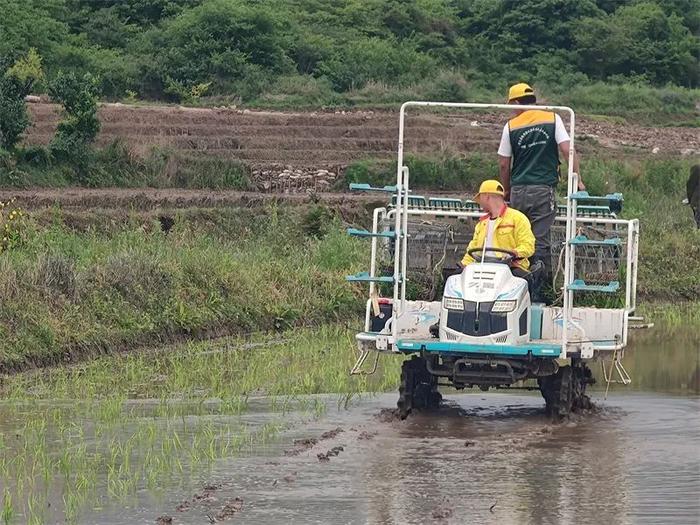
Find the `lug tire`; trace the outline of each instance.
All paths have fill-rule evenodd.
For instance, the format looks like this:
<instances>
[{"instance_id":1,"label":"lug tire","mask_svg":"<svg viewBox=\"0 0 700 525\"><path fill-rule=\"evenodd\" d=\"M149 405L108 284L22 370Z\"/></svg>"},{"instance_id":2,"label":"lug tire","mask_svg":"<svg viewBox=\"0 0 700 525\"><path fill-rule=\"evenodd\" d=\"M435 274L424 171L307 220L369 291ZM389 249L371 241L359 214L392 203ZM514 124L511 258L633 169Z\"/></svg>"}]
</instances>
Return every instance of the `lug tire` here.
<instances>
[{"instance_id":1,"label":"lug tire","mask_svg":"<svg viewBox=\"0 0 700 525\"><path fill-rule=\"evenodd\" d=\"M587 385L593 383L592 373L585 363L578 361L571 366L561 366L555 374L538 379L540 390L545 401L547 414L556 419L560 420L568 417L571 413L589 409L593 406L589 397L585 394Z\"/></svg>"},{"instance_id":2,"label":"lug tire","mask_svg":"<svg viewBox=\"0 0 700 525\"><path fill-rule=\"evenodd\" d=\"M399 399L397 403L398 411L400 418L404 419L414 410L422 410L439 408L442 398L437 386L437 378L433 376L428 372L424 358L417 356L413 356L402 363L401 382L399 389Z\"/></svg>"}]
</instances>

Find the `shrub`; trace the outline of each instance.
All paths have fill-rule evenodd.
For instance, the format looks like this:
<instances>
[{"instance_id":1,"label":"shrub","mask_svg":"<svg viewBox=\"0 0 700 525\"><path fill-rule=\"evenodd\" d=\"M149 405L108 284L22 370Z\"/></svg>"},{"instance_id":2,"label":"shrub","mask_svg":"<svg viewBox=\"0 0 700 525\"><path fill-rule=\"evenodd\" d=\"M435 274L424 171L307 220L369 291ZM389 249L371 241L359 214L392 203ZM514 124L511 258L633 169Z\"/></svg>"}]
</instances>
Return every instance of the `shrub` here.
<instances>
[{"instance_id":1,"label":"shrub","mask_svg":"<svg viewBox=\"0 0 700 525\"><path fill-rule=\"evenodd\" d=\"M28 147L21 149L18 153L19 160L36 167L46 167L50 165L51 157L50 153L46 147L42 146L28 146Z\"/></svg>"},{"instance_id":2,"label":"shrub","mask_svg":"<svg viewBox=\"0 0 700 525\"><path fill-rule=\"evenodd\" d=\"M0 252L2 252L15 248L21 244L25 230L24 212L19 207L15 206L15 199L5 202L0 202L0 232L2 235L0 242Z\"/></svg>"},{"instance_id":3,"label":"shrub","mask_svg":"<svg viewBox=\"0 0 700 525\"><path fill-rule=\"evenodd\" d=\"M462 74L454 71L443 71L433 79L426 91L425 96L426 100L433 100L449 102L463 102L474 99L470 96L471 92L469 84Z\"/></svg>"},{"instance_id":4,"label":"shrub","mask_svg":"<svg viewBox=\"0 0 700 525\"><path fill-rule=\"evenodd\" d=\"M389 83L393 85L408 85L424 78L435 68L435 61L428 55L417 51L409 41L402 41L400 46L395 40L383 40L378 38L352 39L340 47L334 55L320 63L318 69L319 73L328 77L336 89L340 91L345 91L362 87L372 81Z\"/></svg>"},{"instance_id":5,"label":"shrub","mask_svg":"<svg viewBox=\"0 0 700 525\"><path fill-rule=\"evenodd\" d=\"M85 157L89 151L89 147L95 140L100 128L100 123L97 117L97 111L98 83L96 78L89 74L79 77L72 72L58 74L49 82L49 93L52 99L63 106L64 114L64 119L58 124L55 136L51 142L50 148L53 155L60 160L78 160Z\"/></svg>"},{"instance_id":6,"label":"shrub","mask_svg":"<svg viewBox=\"0 0 700 525\"><path fill-rule=\"evenodd\" d=\"M306 236L321 238L327 234L332 223L333 213L326 206L316 205L307 212L302 218L301 229Z\"/></svg>"},{"instance_id":7,"label":"shrub","mask_svg":"<svg viewBox=\"0 0 700 525\"><path fill-rule=\"evenodd\" d=\"M0 57L0 148L11 149L18 143L30 122L24 99L31 91L33 85L43 78L41 58L33 47L25 57L19 59L13 63L7 58Z\"/></svg>"}]
</instances>

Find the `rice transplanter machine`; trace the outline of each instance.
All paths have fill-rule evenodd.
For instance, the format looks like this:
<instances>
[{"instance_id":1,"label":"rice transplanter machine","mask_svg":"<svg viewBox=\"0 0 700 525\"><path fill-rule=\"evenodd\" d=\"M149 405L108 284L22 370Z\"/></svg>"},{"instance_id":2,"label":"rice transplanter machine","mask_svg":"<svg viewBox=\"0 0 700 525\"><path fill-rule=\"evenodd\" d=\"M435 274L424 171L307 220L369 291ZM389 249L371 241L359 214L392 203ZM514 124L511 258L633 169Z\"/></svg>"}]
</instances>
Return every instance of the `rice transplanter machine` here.
<instances>
[{"instance_id":1,"label":"rice transplanter machine","mask_svg":"<svg viewBox=\"0 0 700 525\"><path fill-rule=\"evenodd\" d=\"M556 222L565 232L559 244L559 262L563 254L562 306L549 306L531 301L526 280L512 275L505 258L484 257L480 251L462 272L447 278L441 300L407 299L408 245L414 241L413 221L428 222L437 218L474 221L482 215L476 203L443 197L426 199L411 193L408 167L404 165L404 128L407 109L416 107L474 109L513 111L513 105L464 103L406 102L400 108L397 173L395 186L373 187L367 184L351 184L352 190L385 192L393 196L392 203L374 210L372 231L349 228L348 233L371 241L370 271L347 277L348 281L367 283L369 289L363 330L356 335L360 356L351 374L374 373L380 353L393 353L411 357L403 362L398 407L401 417L405 417L414 409L435 409L441 402L440 386L492 388L508 388L532 378L543 395L548 413L560 417L590 405L585 387L594 381L588 363L600 360L606 383L632 381L621 362L627 342L630 325L642 319L635 317L639 226L638 220L619 219L612 210L619 211L623 195L593 196L578 190L578 174L573 171L575 115L571 108L555 106L517 106L521 109L548 110L568 115L571 143L567 177L567 197ZM578 276L578 255L590 250L603 249L619 255L616 279L593 284ZM619 307L579 306L581 295L615 294L621 298ZM394 268L383 272L379 253L388 253ZM369 355L376 353L373 368L362 370ZM380 290L393 290L390 296L380 297Z\"/></svg>"}]
</instances>

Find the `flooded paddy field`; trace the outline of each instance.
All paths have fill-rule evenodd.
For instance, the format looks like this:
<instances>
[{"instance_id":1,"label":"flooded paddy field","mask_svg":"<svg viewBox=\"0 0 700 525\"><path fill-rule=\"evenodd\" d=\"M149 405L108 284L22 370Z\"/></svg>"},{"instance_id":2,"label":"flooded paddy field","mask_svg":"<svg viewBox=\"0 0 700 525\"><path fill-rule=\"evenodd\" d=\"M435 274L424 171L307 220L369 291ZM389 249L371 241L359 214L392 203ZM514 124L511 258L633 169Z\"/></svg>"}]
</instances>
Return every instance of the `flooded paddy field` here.
<instances>
[{"instance_id":1,"label":"flooded paddy field","mask_svg":"<svg viewBox=\"0 0 700 525\"><path fill-rule=\"evenodd\" d=\"M0 522L112 524L165 523L697 523L700 515L700 399L697 395L698 338L691 326L661 326L637 334L624 361L635 382L631 387L613 387L606 400L600 383L592 394L598 409L557 425L546 417L539 393L447 392L442 409L397 420L393 413L399 359L385 359L376 378L357 378L346 375L354 357L349 330L334 327L292 332L282 340L273 337L253 343L231 340L102 358L90 363L3 378L0 408Z\"/></svg>"}]
</instances>

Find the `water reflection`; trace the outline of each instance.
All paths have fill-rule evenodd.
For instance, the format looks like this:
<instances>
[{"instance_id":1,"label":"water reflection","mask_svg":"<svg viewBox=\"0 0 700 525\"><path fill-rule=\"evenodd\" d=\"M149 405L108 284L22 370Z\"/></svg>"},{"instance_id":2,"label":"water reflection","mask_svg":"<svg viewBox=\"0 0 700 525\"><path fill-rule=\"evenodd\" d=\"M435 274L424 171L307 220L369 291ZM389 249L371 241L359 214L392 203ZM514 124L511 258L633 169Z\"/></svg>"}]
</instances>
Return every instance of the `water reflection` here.
<instances>
[{"instance_id":1,"label":"water reflection","mask_svg":"<svg viewBox=\"0 0 700 525\"><path fill-rule=\"evenodd\" d=\"M700 328L689 323L681 325L671 326L661 323L650 329L636 330L631 331L630 342L626 350L623 362L632 378L632 384L626 387L616 387L632 390L700 394ZM602 384L603 376L598 365L593 369L599 381L599 388Z\"/></svg>"},{"instance_id":2,"label":"water reflection","mask_svg":"<svg viewBox=\"0 0 700 525\"><path fill-rule=\"evenodd\" d=\"M364 478L369 495L367 523L422 523L435 516L451 523L694 523L700 515L700 464L697 453L698 439L697 401L676 398L648 396L615 396L595 414L576 419L569 424L552 426L543 415L535 396L488 395L483 402L475 396L458 396L452 399L461 405L436 415L413 417L363 459ZM487 404L492 408L473 408L475 402Z\"/></svg>"}]
</instances>

